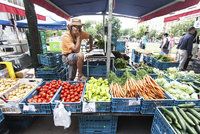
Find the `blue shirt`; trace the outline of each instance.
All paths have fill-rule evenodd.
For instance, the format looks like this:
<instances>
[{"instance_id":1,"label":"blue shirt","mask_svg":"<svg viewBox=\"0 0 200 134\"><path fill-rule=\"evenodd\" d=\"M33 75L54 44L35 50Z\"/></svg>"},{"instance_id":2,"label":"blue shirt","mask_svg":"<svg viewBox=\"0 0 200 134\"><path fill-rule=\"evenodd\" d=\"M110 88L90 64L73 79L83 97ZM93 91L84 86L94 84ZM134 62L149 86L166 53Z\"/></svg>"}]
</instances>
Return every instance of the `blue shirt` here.
<instances>
[{"instance_id":1,"label":"blue shirt","mask_svg":"<svg viewBox=\"0 0 200 134\"><path fill-rule=\"evenodd\" d=\"M146 45L148 41L148 40L147 36L143 36L141 40L142 44L144 44L146 47Z\"/></svg>"},{"instance_id":2,"label":"blue shirt","mask_svg":"<svg viewBox=\"0 0 200 134\"><path fill-rule=\"evenodd\" d=\"M189 53L187 54L191 54L193 46L193 44L194 36L192 34L188 33L187 34L183 36L180 40L178 45L177 48L181 50L185 50Z\"/></svg>"}]
</instances>

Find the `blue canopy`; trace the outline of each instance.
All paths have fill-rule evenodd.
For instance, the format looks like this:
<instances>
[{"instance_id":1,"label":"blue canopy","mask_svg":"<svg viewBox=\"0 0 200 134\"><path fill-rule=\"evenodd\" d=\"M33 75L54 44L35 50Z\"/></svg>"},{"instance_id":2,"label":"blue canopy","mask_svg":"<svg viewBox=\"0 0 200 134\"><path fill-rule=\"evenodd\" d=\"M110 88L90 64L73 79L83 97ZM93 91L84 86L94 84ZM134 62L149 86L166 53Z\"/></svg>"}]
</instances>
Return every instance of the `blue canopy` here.
<instances>
[{"instance_id":1,"label":"blue canopy","mask_svg":"<svg viewBox=\"0 0 200 134\"><path fill-rule=\"evenodd\" d=\"M38 28L44 30L62 30L66 29L67 25L66 21L56 21L52 22L48 21L42 21L38 20ZM17 27L22 28L28 28L27 20L26 19L24 20L17 21Z\"/></svg>"},{"instance_id":2,"label":"blue canopy","mask_svg":"<svg viewBox=\"0 0 200 134\"><path fill-rule=\"evenodd\" d=\"M0 25L11 26L12 26L11 22L8 20L0 20Z\"/></svg>"},{"instance_id":3,"label":"blue canopy","mask_svg":"<svg viewBox=\"0 0 200 134\"><path fill-rule=\"evenodd\" d=\"M114 8L113 13L131 16L139 17L145 15L150 12L155 10L159 8L169 4L175 1L176 0L115 0L114 3ZM72 16L87 15L93 15L98 13L99 12L108 12L108 0L73 0L75 1L69 0L49 0L61 9Z\"/></svg>"}]
</instances>

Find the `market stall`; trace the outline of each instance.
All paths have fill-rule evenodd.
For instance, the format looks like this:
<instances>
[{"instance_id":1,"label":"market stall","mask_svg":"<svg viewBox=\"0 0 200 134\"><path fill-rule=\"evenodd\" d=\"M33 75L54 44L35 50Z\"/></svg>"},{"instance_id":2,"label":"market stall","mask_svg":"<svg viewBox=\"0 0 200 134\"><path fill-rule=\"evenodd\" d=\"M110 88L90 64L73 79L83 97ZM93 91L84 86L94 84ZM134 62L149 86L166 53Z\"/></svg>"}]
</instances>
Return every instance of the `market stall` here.
<instances>
[{"instance_id":1,"label":"market stall","mask_svg":"<svg viewBox=\"0 0 200 134\"><path fill-rule=\"evenodd\" d=\"M112 17L113 1L109 0L108 5L109 9L108 42L106 58L104 52L100 51L91 53L86 56L87 64L87 72L90 76L86 82L77 82L61 81L60 66L62 69L62 64L60 60L59 54L44 54L38 55L40 64L50 67L54 67L54 69L46 71L46 68L38 69L38 77L44 76L45 81L39 82L35 85L24 86L25 90L23 96L13 92L18 92L21 84L24 84L18 80L18 82L14 81L15 86L4 84L2 90L4 95L2 99L4 104L2 109L5 115L10 116L39 116L43 115L48 116L53 116L55 125L60 126L69 127L69 122L70 115L74 116L78 116L79 122L80 133L102 133L115 134L117 130L118 117L123 115L130 116L153 116L155 113L155 119L152 128L152 133L161 134L167 131L161 131L166 127L160 127L157 125L166 125L161 123L160 119L156 120L158 114L157 107L169 107L176 106L186 108L186 111L188 107L200 107L199 92L200 74L192 74L190 81L181 81L177 78L170 78L169 74L171 75L170 69L162 68L164 71L145 65L136 68L129 65L130 69L127 69L127 63L123 61L125 64L117 67L114 72L110 72L111 67L110 64L116 65L116 63L112 63L111 59L114 59L111 53L111 37L112 31L110 22ZM165 111L166 117L170 116L169 121L171 121L172 127L168 124L169 129L173 131L173 127L176 129L185 130L185 126L192 133L199 129L194 128L190 128L190 126L194 126L199 127L197 117L193 118L194 115L199 116L197 113L197 109L185 113L195 121L195 123L193 123L184 116L186 122L178 124L174 127L172 123L173 122L177 123L177 118L167 109L162 108L161 112ZM158 5L148 10L142 10L142 13L132 12L138 14L128 14L133 15L140 16L144 15L142 20L148 19L152 17L159 16L159 14L154 14L159 7L164 7L160 10L166 9L164 6L180 5L178 9L186 7L181 2L173 1L158 1ZM90 71L90 60L107 60L107 77L95 76L92 77L89 73ZM96 8L87 8L89 10L95 11L102 11L100 4L105 6L105 1L95 1L78 4L76 3L67 3L69 4L86 8L87 6ZM47 1L40 2L35 0L36 3L52 9L56 8L56 13L66 17L67 13L62 12L54 6L52 4L59 5L59 7L64 8L60 5L62 1L51 1L51 6ZM126 14L128 13L120 9L117 4L123 4L133 6L131 2L127 4L122 2L116 1L116 6L114 10L119 13ZM69 6L68 11L73 16L80 15L73 6ZM176 110L174 110L176 116L183 113L185 115L184 109L178 109L180 113L178 114ZM147 58L153 60L161 60L161 57ZM14 104L12 98L19 98ZM179 72L182 74L189 74L192 72ZM146 2L141 0L138 4L143 4ZM85 12L81 10L83 14L91 13L89 11ZM153 14L147 15L150 11L155 11ZM118 70L119 70L123 73L116 75ZM14 113L6 113L8 109ZM137 72L144 72L145 69L145 75ZM186 0L185 4L191 4ZM159 66L164 63L158 62ZM99 64L93 66L98 68ZM162 119L166 121L162 114ZM8 103L10 99L12 103ZM173 75L178 76L177 74L173 74ZM99 56L93 56L97 54ZM52 78L57 80L51 80Z\"/></svg>"}]
</instances>

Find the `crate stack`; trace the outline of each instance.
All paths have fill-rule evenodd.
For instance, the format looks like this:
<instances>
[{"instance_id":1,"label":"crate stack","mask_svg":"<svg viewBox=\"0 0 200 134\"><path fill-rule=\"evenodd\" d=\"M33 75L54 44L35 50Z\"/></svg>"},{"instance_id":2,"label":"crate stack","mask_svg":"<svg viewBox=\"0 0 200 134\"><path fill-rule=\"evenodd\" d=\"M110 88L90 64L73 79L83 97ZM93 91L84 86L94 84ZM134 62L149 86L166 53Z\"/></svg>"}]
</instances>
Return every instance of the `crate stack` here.
<instances>
[{"instance_id":1,"label":"crate stack","mask_svg":"<svg viewBox=\"0 0 200 134\"><path fill-rule=\"evenodd\" d=\"M42 79L47 81L52 80L58 80L58 79L62 80L66 80L67 68L63 65L62 60L62 55L59 53L47 53L43 54L38 54L38 60L40 65L41 63L41 67L37 68L35 74L36 78L42 78Z\"/></svg>"},{"instance_id":2,"label":"crate stack","mask_svg":"<svg viewBox=\"0 0 200 134\"><path fill-rule=\"evenodd\" d=\"M44 31L39 31L40 36L41 40L41 52L46 53L47 52L46 39L46 32Z\"/></svg>"}]
</instances>

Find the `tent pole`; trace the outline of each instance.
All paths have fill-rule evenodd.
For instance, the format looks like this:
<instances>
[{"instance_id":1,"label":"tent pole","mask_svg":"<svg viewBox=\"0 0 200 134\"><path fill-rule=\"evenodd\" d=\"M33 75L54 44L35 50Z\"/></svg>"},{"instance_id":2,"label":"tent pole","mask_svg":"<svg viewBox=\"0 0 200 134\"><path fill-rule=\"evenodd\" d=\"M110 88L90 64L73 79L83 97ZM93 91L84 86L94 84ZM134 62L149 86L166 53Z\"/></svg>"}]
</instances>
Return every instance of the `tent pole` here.
<instances>
[{"instance_id":1,"label":"tent pole","mask_svg":"<svg viewBox=\"0 0 200 134\"><path fill-rule=\"evenodd\" d=\"M105 26L105 13L103 13L103 33L104 45L104 50L106 53L106 39Z\"/></svg>"},{"instance_id":2,"label":"tent pole","mask_svg":"<svg viewBox=\"0 0 200 134\"><path fill-rule=\"evenodd\" d=\"M107 54L106 52L107 56L107 77L109 73L110 72L110 68L111 58L110 59L111 53L111 43L112 29L112 19L113 5L113 0L109 0L109 7L108 22L108 33L107 48Z\"/></svg>"}]
</instances>

